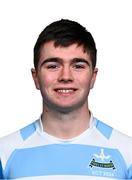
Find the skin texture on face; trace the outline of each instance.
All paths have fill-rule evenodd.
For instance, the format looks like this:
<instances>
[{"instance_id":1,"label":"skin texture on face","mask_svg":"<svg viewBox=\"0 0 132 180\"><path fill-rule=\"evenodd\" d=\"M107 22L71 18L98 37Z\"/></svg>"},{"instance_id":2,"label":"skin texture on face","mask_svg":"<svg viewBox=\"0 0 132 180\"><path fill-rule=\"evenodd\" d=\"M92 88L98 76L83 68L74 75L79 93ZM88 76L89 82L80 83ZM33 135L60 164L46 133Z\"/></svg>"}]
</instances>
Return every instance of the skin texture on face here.
<instances>
[{"instance_id":1,"label":"skin texture on face","mask_svg":"<svg viewBox=\"0 0 132 180\"><path fill-rule=\"evenodd\" d=\"M88 95L90 90L93 86L96 78L97 68L93 70L91 61L90 56L87 52L84 52L83 46L78 46L77 44L73 44L67 47L60 47L62 46L55 47L53 41L48 42L41 47L40 57L37 70L32 69L32 73L36 88L40 90L43 98L43 106L49 109L63 113L66 113L74 111L80 108L87 108L88 102Z\"/></svg>"}]
</instances>

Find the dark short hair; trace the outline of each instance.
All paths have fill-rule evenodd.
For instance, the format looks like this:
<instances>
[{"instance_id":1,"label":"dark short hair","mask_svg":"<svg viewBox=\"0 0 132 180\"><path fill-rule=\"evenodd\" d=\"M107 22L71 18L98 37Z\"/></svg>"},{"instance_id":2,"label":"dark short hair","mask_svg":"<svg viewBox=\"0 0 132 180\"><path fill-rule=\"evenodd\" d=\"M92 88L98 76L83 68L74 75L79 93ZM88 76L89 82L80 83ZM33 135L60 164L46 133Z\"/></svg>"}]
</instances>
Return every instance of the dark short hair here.
<instances>
[{"instance_id":1,"label":"dark short hair","mask_svg":"<svg viewBox=\"0 0 132 180\"><path fill-rule=\"evenodd\" d=\"M56 21L48 25L40 34L38 38L34 47L34 63L35 69L37 69L40 56L41 47L47 42L51 41L55 41L54 42L55 47L59 46L66 47L75 43L77 43L79 46L82 45L84 49L84 51L90 54L93 69L95 68L96 64L96 53L97 55L96 45L94 40L90 32L87 31L86 28L81 25L77 22L65 19L60 19L62 20Z\"/></svg>"}]
</instances>

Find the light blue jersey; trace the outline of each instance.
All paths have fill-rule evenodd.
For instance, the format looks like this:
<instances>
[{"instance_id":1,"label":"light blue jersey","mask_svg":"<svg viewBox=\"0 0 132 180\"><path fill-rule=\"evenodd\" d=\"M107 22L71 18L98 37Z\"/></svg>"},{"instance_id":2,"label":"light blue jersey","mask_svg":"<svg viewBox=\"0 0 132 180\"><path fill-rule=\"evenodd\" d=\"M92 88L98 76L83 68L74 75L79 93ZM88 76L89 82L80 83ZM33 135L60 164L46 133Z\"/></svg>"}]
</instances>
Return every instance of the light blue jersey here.
<instances>
[{"instance_id":1,"label":"light blue jersey","mask_svg":"<svg viewBox=\"0 0 132 180\"><path fill-rule=\"evenodd\" d=\"M50 135L43 131L41 120L38 120L24 128L12 134L0 139L0 179L4 179L37 180L63 180L67 179L84 180L103 180L128 179L132 179L132 138L129 137L121 133L100 121L95 118L91 117L90 124L90 128L77 137L70 139L66 140L57 138Z\"/></svg>"}]
</instances>

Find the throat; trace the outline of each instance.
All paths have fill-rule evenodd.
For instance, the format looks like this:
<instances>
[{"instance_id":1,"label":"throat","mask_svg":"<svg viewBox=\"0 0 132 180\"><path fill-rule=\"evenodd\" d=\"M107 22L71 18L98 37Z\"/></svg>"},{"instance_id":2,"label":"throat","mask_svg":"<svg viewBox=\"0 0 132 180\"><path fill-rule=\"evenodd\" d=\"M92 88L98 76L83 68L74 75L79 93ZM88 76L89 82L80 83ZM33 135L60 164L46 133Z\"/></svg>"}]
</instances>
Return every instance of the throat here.
<instances>
[{"instance_id":1,"label":"throat","mask_svg":"<svg viewBox=\"0 0 132 180\"><path fill-rule=\"evenodd\" d=\"M51 117L51 112L49 117L44 116L42 119L43 128L45 132L49 134L58 138L65 139L71 139L77 136L78 136L89 128L90 116L90 114L88 113L86 114L82 113L83 115L83 117L79 117L79 115L78 114L74 114L68 115L69 116L63 114L62 116L54 117L56 116Z\"/></svg>"}]
</instances>

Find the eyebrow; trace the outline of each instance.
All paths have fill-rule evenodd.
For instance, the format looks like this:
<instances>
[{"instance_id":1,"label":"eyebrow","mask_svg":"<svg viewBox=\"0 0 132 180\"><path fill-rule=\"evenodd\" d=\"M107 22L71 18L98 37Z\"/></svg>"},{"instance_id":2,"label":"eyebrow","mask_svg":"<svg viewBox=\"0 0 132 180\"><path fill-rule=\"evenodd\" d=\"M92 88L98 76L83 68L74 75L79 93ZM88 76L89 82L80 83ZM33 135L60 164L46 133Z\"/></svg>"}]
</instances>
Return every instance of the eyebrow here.
<instances>
[{"instance_id":1,"label":"eyebrow","mask_svg":"<svg viewBox=\"0 0 132 180\"><path fill-rule=\"evenodd\" d=\"M50 57L52 58L48 58L44 60L40 66L42 66L47 63L53 62L58 63L62 63L63 59L62 59L58 57ZM89 67L90 65L90 64L86 59L82 58L74 58L70 60L71 62L71 64L78 63L86 63Z\"/></svg>"},{"instance_id":2,"label":"eyebrow","mask_svg":"<svg viewBox=\"0 0 132 180\"><path fill-rule=\"evenodd\" d=\"M42 66L47 63L52 62L57 62L57 63L62 61L62 59L57 57L52 57L54 58L48 58L44 60L40 66Z\"/></svg>"},{"instance_id":3,"label":"eyebrow","mask_svg":"<svg viewBox=\"0 0 132 180\"><path fill-rule=\"evenodd\" d=\"M78 62L82 63L80 62L85 63L89 66L90 66L90 64L86 59L82 58L73 58L72 61L72 63L80 63Z\"/></svg>"}]
</instances>

